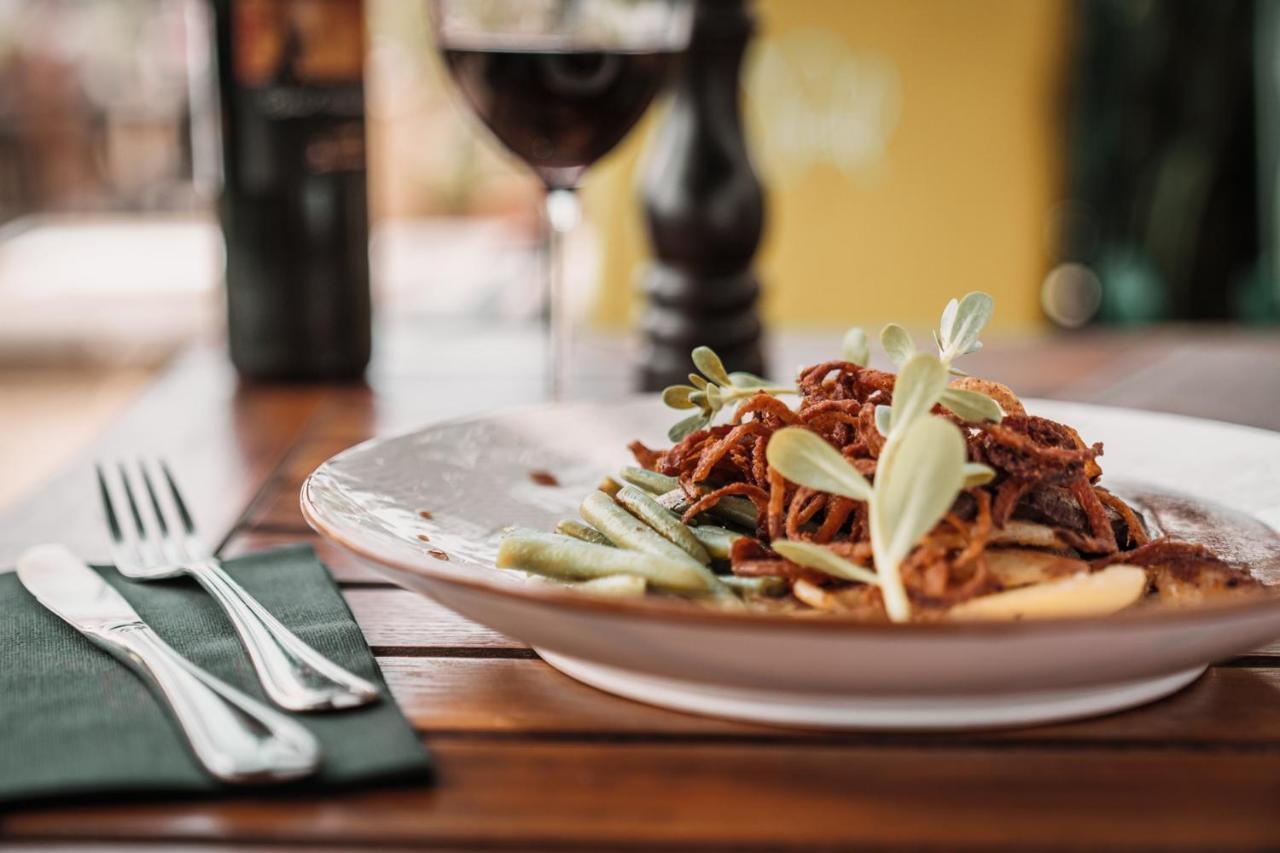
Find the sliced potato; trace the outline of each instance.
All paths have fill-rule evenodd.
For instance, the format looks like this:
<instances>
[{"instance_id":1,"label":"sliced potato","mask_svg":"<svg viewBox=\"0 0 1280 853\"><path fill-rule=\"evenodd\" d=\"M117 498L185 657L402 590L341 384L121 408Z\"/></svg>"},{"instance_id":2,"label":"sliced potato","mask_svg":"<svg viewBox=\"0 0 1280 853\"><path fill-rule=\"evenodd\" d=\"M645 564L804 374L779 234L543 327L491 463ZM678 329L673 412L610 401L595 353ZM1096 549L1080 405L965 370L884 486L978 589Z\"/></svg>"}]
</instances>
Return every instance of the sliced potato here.
<instances>
[{"instance_id":1,"label":"sliced potato","mask_svg":"<svg viewBox=\"0 0 1280 853\"><path fill-rule=\"evenodd\" d=\"M970 376L953 378L949 383L951 387L983 394L993 399L999 404L1006 415L1025 415L1025 410L1019 399L1009 387L1001 383L986 379Z\"/></svg>"},{"instance_id":2,"label":"sliced potato","mask_svg":"<svg viewBox=\"0 0 1280 853\"><path fill-rule=\"evenodd\" d=\"M1019 548L991 548L984 553L988 569L1005 590L1036 584L1088 571L1089 567L1085 562L1042 551Z\"/></svg>"},{"instance_id":3,"label":"sliced potato","mask_svg":"<svg viewBox=\"0 0 1280 853\"><path fill-rule=\"evenodd\" d=\"M1053 529L1045 525L1019 519L1009 519L1004 526L993 531L990 542L995 545L1014 545L1055 550L1067 547Z\"/></svg>"},{"instance_id":4,"label":"sliced potato","mask_svg":"<svg viewBox=\"0 0 1280 853\"><path fill-rule=\"evenodd\" d=\"M773 597L782 595L789 591L789 584L785 578L774 576L764 576L744 577L732 575L725 575L721 577L721 582L739 594L749 594Z\"/></svg>"},{"instance_id":5,"label":"sliced potato","mask_svg":"<svg viewBox=\"0 0 1280 853\"><path fill-rule=\"evenodd\" d=\"M1079 574L972 599L952 607L948 616L955 620L976 621L1081 617L1109 615L1130 606L1141 598L1147 586L1147 574L1141 567L1117 563L1095 574Z\"/></svg>"},{"instance_id":6,"label":"sliced potato","mask_svg":"<svg viewBox=\"0 0 1280 853\"><path fill-rule=\"evenodd\" d=\"M818 610L829 611L837 608L837 603L834 597L818 586L804 579L799 579L792 584L792 592L795 597L808 606Z\"/></svg>"}]
</instances>

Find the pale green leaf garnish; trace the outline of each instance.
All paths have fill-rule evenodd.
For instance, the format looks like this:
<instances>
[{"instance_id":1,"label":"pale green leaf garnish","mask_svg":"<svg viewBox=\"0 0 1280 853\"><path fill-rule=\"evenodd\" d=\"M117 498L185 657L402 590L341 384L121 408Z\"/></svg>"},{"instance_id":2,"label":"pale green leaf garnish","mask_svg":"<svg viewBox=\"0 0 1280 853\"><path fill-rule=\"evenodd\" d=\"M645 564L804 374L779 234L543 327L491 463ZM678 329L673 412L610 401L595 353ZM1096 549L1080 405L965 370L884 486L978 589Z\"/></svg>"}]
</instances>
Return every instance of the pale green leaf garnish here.
<instances>
[{"instance_id":1,"label":"pale green leaf garnish","mask_svg":"<svg viewBox=\"0 0 1280 853\"><path fill-rule=\"evenodd\" d=\"M668 439L674 442L679 442L692 433L703 428L709 423L709 418L700 413L691 416L680 421L671 428L668 433Z\"/></svg>"},{"instance_id":2,"label":"pale green leaf garnish","mask_svg":"<svg viewBox=\"0 0 1280 853\"><path fill-rule=\"evenodd\" d=\"M843 579L880 586L888 617L894 621L908 621L911 607L900 573L901 564L953 505L961 489L981 486L995 479L993 468L969 461L964 433L950 420L928 416L939 403L964 423L999 422L1004 414L996 400L975 391L947 387L949 373L962 373L952 365L955 358L981 349L980 335L993 313L992 299L986 293L974 292L948 302L933 336L939 355L918 352L908 332L896 323L885 326L879 339L899 371L894 383L892 405L875 406L875 427L886 439L877 461L874 486L839 451L816 433L802 427L787 427L773 433L765 450L770 468L797 485L867 503L875 572L858 565L815 543L777 539L771 544L778 553L797 564ZM770 385L767 380L745 372L727 373L719 356L704 346L691 353L700 374L690 374L690 386L674 386L665 390L663 399L674 408L696 408L700 411L671 428L670 437L676 441L709 424L723 407L758 393L776 394L795 393L797 389ZM844 336L842 348L844 359L864 367L870 359L866 332L855 327Z\"/></svg>"},{"instance_id":3,"label":"pale green leaf garnish","mask_svg":"<svg viewBox=\"0 0 1280 853\"><path fill-rule=\"evenodd\" d=\"M708 380L719 385L727 386L732 384L721 360L715 352L708 347L700 346L692 351L692 359L696 367Z\"/></svg>"},{"instance_id":4,"label":"pale green leaf garnish","mask_svg":"<svg viewBox=\"0 0 1280 853\"><path fill-rule=\"evenodd\" d=\"M673 441L679 441L693 432L708 426L725 406L760 393L774 395L796 393L795 387L771 385L768 380L747 372L727 373L722 361L713 350L704 346L696 349L691 353L695 366L702 372L689 374L690 385L673 385L663 390L662 399L669 407L678 409L699 408L700 413L680 421L669 430L668 437Z\"/></svg>"},{"instance_id":5,"label":"pale green leaf garnish","mask_svg":"<svg viewBox=\"0 0 1280 853\"><path fill-rule=\"evenodd\" d=\"M987 484L993 480L996 472L988 466L981 463L967 462L963 467L963 488L968 489Z\"/></svg>"},{"instance_id":6,"label":"pale green leaf garnish","mask_svg":"<svg viewBox=\"0 0 1280 853\"><path fill-rule=\"evenodd\" d=\"M786 479L796 484L861 501L870 500L871 486L834 447L814 432L802 427L786 427L773 434L766 448L767 462Z\"/></svg>"},{"instance_id":7,"label":"pale green leaf garnish","mask_svg":"<svg viewBox=\"0 0 1280 853\"><path fill-rule=\"evenodd\" d=\"M998 423L1003 419L1004 413L999 404L989 396L973 391L957 388L947 387L942 392L939 403L963 421L975 423L987 422Z\"/></svg>"},{"instance_id":8,"label":"pale green leaf garnish","mask_svg":"<svg viewBox=\"0 0 1280 853\"><path fill-rule=\"evenodd\" d=\"M771 543L773 550L792 562L844 580L873 585L879 585L879 579L873 571L841 557L826 547L802 541L784 540L777 540Z\"/></svg>"},{"instance_id":9,"label":"pale green leaf garnish","mask_svg":"<svg viewBox=\"0 0 1280 853\"><path fill-rule=\"evenodd\" d=\"M871 544L887 613L893 621L906 621L910 615L910 606L899 570L902 561L953 505L963 483L966 450L963 436L955 425L940 418L923 417L909 423L897 441L898 451L881 459L876 475L875 495L870 505Z\"/></svg>"},{"instance_id":10,"label":"pale green leaf garnish","mask_svg":"<svg viewBox=\"0 0 1280 853\"><path fill-rule=\"evenodd\" d=\"M709 383L704 392L706 403L713 412L719 410L723 405L724 401L720 386L713 383Z\"/></svg>"},{"instance_id":11,"label":"pale green leaf garnish","mask_svg":"<svg viewBox=\"0 0 1280 853\"><path fill-rule=\"evenodd\" d=\"M981 347L979 336L992 315L994 308L992 297L982 292L976 291L968 294L957 303L954 299L949 302L942 315L938 333L941 360L948 363L965 354L978 351Z\"/></svg>"},{"instance_id":12,"label":"pale green leaf garnish","mask_svg":"<svg viewBox=\"0 0 1280 853\"><path fill-rule=\"evenodd\" d=\"M917 419L926 416L938 401L947 383L947 370L938 358L928 353L916 353L903 366L896 379L889 423L889 435L904 429Z\"/></svg>"},{"instance_id":13,"label":"pale green leaf garnish","mask_svg":"<svg viewBox=\"0 0 1280 853\"><path fill-rule=\"evenodd\" d=\"M887 405L877 405L874 411L875 425L878 432L883 436L887 437L889 433L891 417L892 417L892 407Z\"/></svg>"},{"instance_id":14,"label":"pale green leaf garnish","mask_svg":"<svg viewBox=\"0 0 1280 853\"><path fill-rule=\"evenodd\" d=\"M950 330L954 325L958 314L959 306L959 300L955 298L951 298L944 307L940 320L939 327L942 336L940 339L937 332L934 335L935 341L938 345L940 349L944 348L944 342Z\"/></svg>"},{"instance_id":15,"label":"pale green leaf garnish","mask_svg":"<svg viewBox=\"0 0 1280 853\"><path fill-rule=\"evenodd\" d=\"M880 336L881 344L894 365L901 368L905 363L915 352L915 346L908 332L898 324L890 323L883 328Z\"/></svg>"},{"instance_id":16,"label":"pale green leaf garnish","mask_svg":"<svg viewBox=\"0 0 1280 853\"><path fill-rule=\"evenodd\" d=\"M853 327L845 333L842 343L842 352L845 360L860 366L866 366L869 360L869 342L865 331L859 327Z\"/></svg>"},{"instance_id":17,"label":"pale green leaf garnish","mask_svg":"<svg viewBox=\"0 0 1280 853\"><path fill-rule=\"evenodd\" d=\"M679 409L685 409L697 407L697 403L693 402L690 395L696 393L696 389L691 386L675 385L665 389L662 394L662 401L669 407Z\"/></svg>"},{"instance_id":18,"label":"pale green leaf garnish","mask_svg":"<svg viewBox=\"0 0 1280 853\"><path fill-rule=\"evenodd\" d=\"M741 388L763 388L771 385L768 379L746 372L733 372L728 375L732 385Z\"/></svg>"}]
</instances>

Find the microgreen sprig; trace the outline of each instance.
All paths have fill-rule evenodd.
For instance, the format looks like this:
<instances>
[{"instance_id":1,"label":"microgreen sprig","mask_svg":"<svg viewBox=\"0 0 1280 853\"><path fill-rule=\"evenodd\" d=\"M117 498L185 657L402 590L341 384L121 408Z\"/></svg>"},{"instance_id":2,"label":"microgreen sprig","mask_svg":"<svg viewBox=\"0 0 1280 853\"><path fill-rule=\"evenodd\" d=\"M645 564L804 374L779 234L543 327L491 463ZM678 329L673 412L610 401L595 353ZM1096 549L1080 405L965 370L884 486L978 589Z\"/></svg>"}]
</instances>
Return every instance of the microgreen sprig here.
<instances>
[{"instance_id":1,"label":"microgreen sprig","mask_svg":"<svg viewBox=\"0 0 1280 853\"><path fill-rule=\"evenodd\" d=\"M693 432L706 427L724 407L759 393L775 395L796 393L797 388L771 384L768 380L747 372L728 372L717 354L708 347L702 346L692 350L692 359L699 372L689 374L690 385L672 385L663 390L662 399L667 406L676 409L698 409L698 412L676 423L668 432L668 439L678 442Z\"/></svg>"},{"instance_id":2,"label":"microgreen sprig","mask_svg":"<svg viewBox=\"0 0 1280 853\"><path fill-rule=\"evenodd\" d=\"M995 472L983 464L968 462L965 438L956 424L930 414L939 403L964 421L1001 421L1004 411L988 396L948 386L949 375L963 373L952 366L956 358L981 349L980 334L993 313L992 299L985 293L973 292L948 302L934 335L939 355L918 352L909 334L900 325L888 324L881 333L882 345L897 368L892 406L878 406L875 412L876 427L887 438L878 459L874 483L868 481L840 452L822 437L803 427L786 427L772 434L765 452L769 465L792 483L868 504L874 574L812 543L777 541L773 546L789 560L836 576L879 585L890 620L908 621L911 607L901 576L901 564L950 509L961 490L991 481ZM795 387L775 386L752 374L727 372L718 356L705 346L691 353L699 373L690 374L690 385L674 385L664 390L663 401L673 408L699 410L673 426L668 435L675 442L710 423L722 407L759 392L774 394L795 393ZM855 327L845 334L841 349L846 360L864 367L870 361L867 335Z\"/></svg>"},{"instance_id":3,"label":"microgreen sprig","mask_svg":"<svg viewBox=\"0 0 1280 853\"><path fill-rule=\"evenodd\" d=\"M979 290L967 294L960 300L953 298L945 306L941 316L939 327L931 333L939 350L939 358L952 374L965 375L952 365L959 356L980 351L983 345L978 337L994 313L994 303L989 295ZM893 363L900 368L917 350L910 335L902 326L891 322L883 328L881 334L881 344Z\"/></svg>"},{"instance_id":4,"label":"microgreen sprig","mask_svg":"<svg viewBox=\"0 0 1280 853\"><path fill-rule=\"evenodd\" d=\"M765 451L769 464L790 482L868 503L873 562L888 616L895 622L910 619L910 605L900 573L901 563L952 506L961 489L988 481L995 473L985 465L968 462L964 436L952 422L929 415L947 389L947 367L939 357L926 353L914 353L905 361L895 381L894 406L877 409L877 424L887 437L878 461L874 483L870 482L825 439L802 427L787 427L773 434ZM801 564L832 574L832 561L810 549L784 546L785 557Z\"/></svg>"},{"instance_id":5,"label":"microgreen sprig","mask_svg":"<svg viewBox=\"0 0 1280 853\"><path fill-rule=\"evenodd\" d=\"M852 327L846 333L842 341L842 353L845 360L860 366L866 366L869 361L869 342L865 331L859 327Z\"/></svg>"},{"instance_id":6,"label":"microgreen sprig","mask_svg":"<svg viewBox=\"0 0 1280 853\"><path fill-rule=\"evenodd\" d=\"M952 298L945 307L938 328L932 333L939 350L938 359L947 374L966 375L954 366L954 361L963 355L979 351L982 347L979 336L995 310L991 296L975 290L959 300ZM964 389L947 387L945 383L937 402L962 420L970 422L1001 422L1004 413L997 402L984 394ZM881 344L893 363L901 370L918 353L909 333L901 325L890 323L881 331ZM881 425L889 415L882 415L877 409L877 425L883 435L888 433Z\"/></svg>"}]
</instances>

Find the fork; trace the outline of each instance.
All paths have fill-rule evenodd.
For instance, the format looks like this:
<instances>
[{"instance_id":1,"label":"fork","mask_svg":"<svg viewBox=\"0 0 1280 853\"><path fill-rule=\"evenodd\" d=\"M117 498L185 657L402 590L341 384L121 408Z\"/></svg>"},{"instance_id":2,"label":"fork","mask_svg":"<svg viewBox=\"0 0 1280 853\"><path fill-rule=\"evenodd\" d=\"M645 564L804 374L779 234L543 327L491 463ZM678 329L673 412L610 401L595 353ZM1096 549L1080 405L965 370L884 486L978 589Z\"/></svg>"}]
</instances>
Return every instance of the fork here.
<instances>
[{"instance_id":1,"label":"fork","mask_svg":"<svg viewBox=\"0 0 1280 853\"><path fill-rule=\"evenodd\" d=\"M132 467L120 461L115 467L118 477L108 477L108 468L101 463L96 466L98 484L111 540L112 557L121 575L139 581L189 576L196 580L223 608L238 633L268 697L279 706L294 711L314 711L357 707L378 699L379 689L372 683L344 669L302 641L270 613L225 571L221 563L199 537L193 520L169 467L160 460L138 460Z\"/></svg>"}]
</instances>

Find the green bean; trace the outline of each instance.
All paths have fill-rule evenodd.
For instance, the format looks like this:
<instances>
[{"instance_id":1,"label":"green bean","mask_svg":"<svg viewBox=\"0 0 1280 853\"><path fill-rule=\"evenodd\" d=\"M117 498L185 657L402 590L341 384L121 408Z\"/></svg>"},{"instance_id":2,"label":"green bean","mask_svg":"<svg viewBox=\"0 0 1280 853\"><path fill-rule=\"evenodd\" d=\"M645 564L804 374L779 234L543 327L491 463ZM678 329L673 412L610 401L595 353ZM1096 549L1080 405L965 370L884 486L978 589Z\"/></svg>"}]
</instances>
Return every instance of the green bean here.
<instances>
[{"instance_id":1,"label":"green bean","mask_svg":"<svg viewBox=\"0 0 1280 853\"><path fill-rule=\"evenodd\" d=\"M659 495L655 497L656 501L665 508L677 514L682 514L691 504L681 488L675 488Z\"/></svg>"},{"instance_id":2,"label":"green bean","mask_svg":"<svg viewBox=\"0 0 1280 853\"><path fill-rule=\"evenodd\" d=\"M605 476L598 486L599 490L610 496L615 495L621 487L620 483L612 477Z\"/></svg>"},{"instance_id":3,"label":"green bean","mask_svg":"<svg viewBox=\"0 0 1280 853\"><path fill-rule=\"evenodd\" d=\"M703 565L710 563L711 557L707 550L689 528L669 510L660 504L648 493L632 485L626 485L613 497L622 507L647 524L657 533L679 547Z\"/></svg>"},{"instance_id":4,"label":"green bean","mask_svg":"<svg viewBox=\"0 0 1280 853\"><path fill-rule=\"evenodd\" d=\"M587 496L580 507L580 515L620 548L641 551L672 561L684 561L700 573L704 581L704 589L722 598L732 596L709 569L675 544L664 538L646 524L630 514L605 493L597 491Z\"/></svg>"},{"instance_id":5,"label":"green bean","mask_svg":"<svg viewBox=\"0 0 1280 853\"><path fill-rule=\"evenodd\" d=\"M733 544L736 540L743 538L743 534L715 525L699 525L689 529L713 559L726 560L730 559L730 551Z\"/></svg>"},{"instance_id":6,"label":"green bean","mask_svg":"<svg viewBox=\"0 0 1280 853\"><path fill-rule=\"evenodd\" d=\"M676 478L634 466L627 466L620 470L619 475L622 480L655 495L660 495L678 488L679 484Z\"/></svg>"},{"instance_id":7,"label":"green bean","mask_svg":"<svg viewBox=\"0 0 1280 853\"><path fill-rule=\"evenodd\" d=\"M692 557L673 543L662 537L643 522L622 508L607 494L598 491L586 496L580 507L581 517L602 533L618 547L646 552L672 560L685 560L696 564Z\"/></svg>"},{"instance_id":8,"label":"green bean","mask_svg":"<svg viewBox=\"0 0 1280 853\"><path fill-rule=\"evenodd\" d=\"M758 515L754 504L749 500L740 496L730 495L722 498L711 510L711 514L725 521L732 523L749 530L754 530L757 525Z\"/></svg>"},{"instance_id":9,"label":"green bean","mask_svg":"<svg viewBox=\"0 0 1280 853\"><path fill-rule=\"evenodd\" d=\"M506 536L500 544L496 564L500 568L516 569L561 580L578 581L620 575L633 575L643 578L655 587L681 593L705 593L707 589L702 567L682 552L680 560L673 560L638 551L587 543L557 534L524 531Z\"/></svg>"},{"instance_id":10,"label":"green bean","mask_svg":"<svg viewBox=\"0 0 1280 853\"><path fill-rule=\"evenodd\" d=\"M567 519L559 522L555 528L557 532L585 542L612 547L613 543L608 538L591 526L572 519Z\"/></svg>"},{"instance_id":11,"label":"green bean","mask_svg":"<svg viewBox=\"0 0 1280 853\"><path fill-rule=\"evenodd\" d=\"M642 596L646 593L647 581L639 575L625 574L618 574L593 579L572 584L572 588L579 590L612 597L637 597Z\"/></svg>"},{"instance_id":12,"label":"green bean","mask_svg":"<svg viewBox=\"0 0 1280 853\"><path fill-rule=\"evenodd\" d=\"M721 498L716 505L711 508L708 513L726 522L734 524L749 530L755 530L757 523L757 514L754 504L749 500L740 496L730 495ZM692 504L681 489L677 488L661 495L656 498L659 503L671 511L681 514ZM703 494L710 492L703 486L699 492Z\"/></svg>"},{"instance_id":13,"label":"green bean","mask_svg":"<svg viewBox=\"0 0 1280 853\"><path fill-rule=\"evenodd\" d=\"M732 590L745 594L756 594L774 597L785 594L789 589L789 585L785 578L774 576L742 577L733 575L721 576L721 581Z\"/></svg>"}]
</instances>

